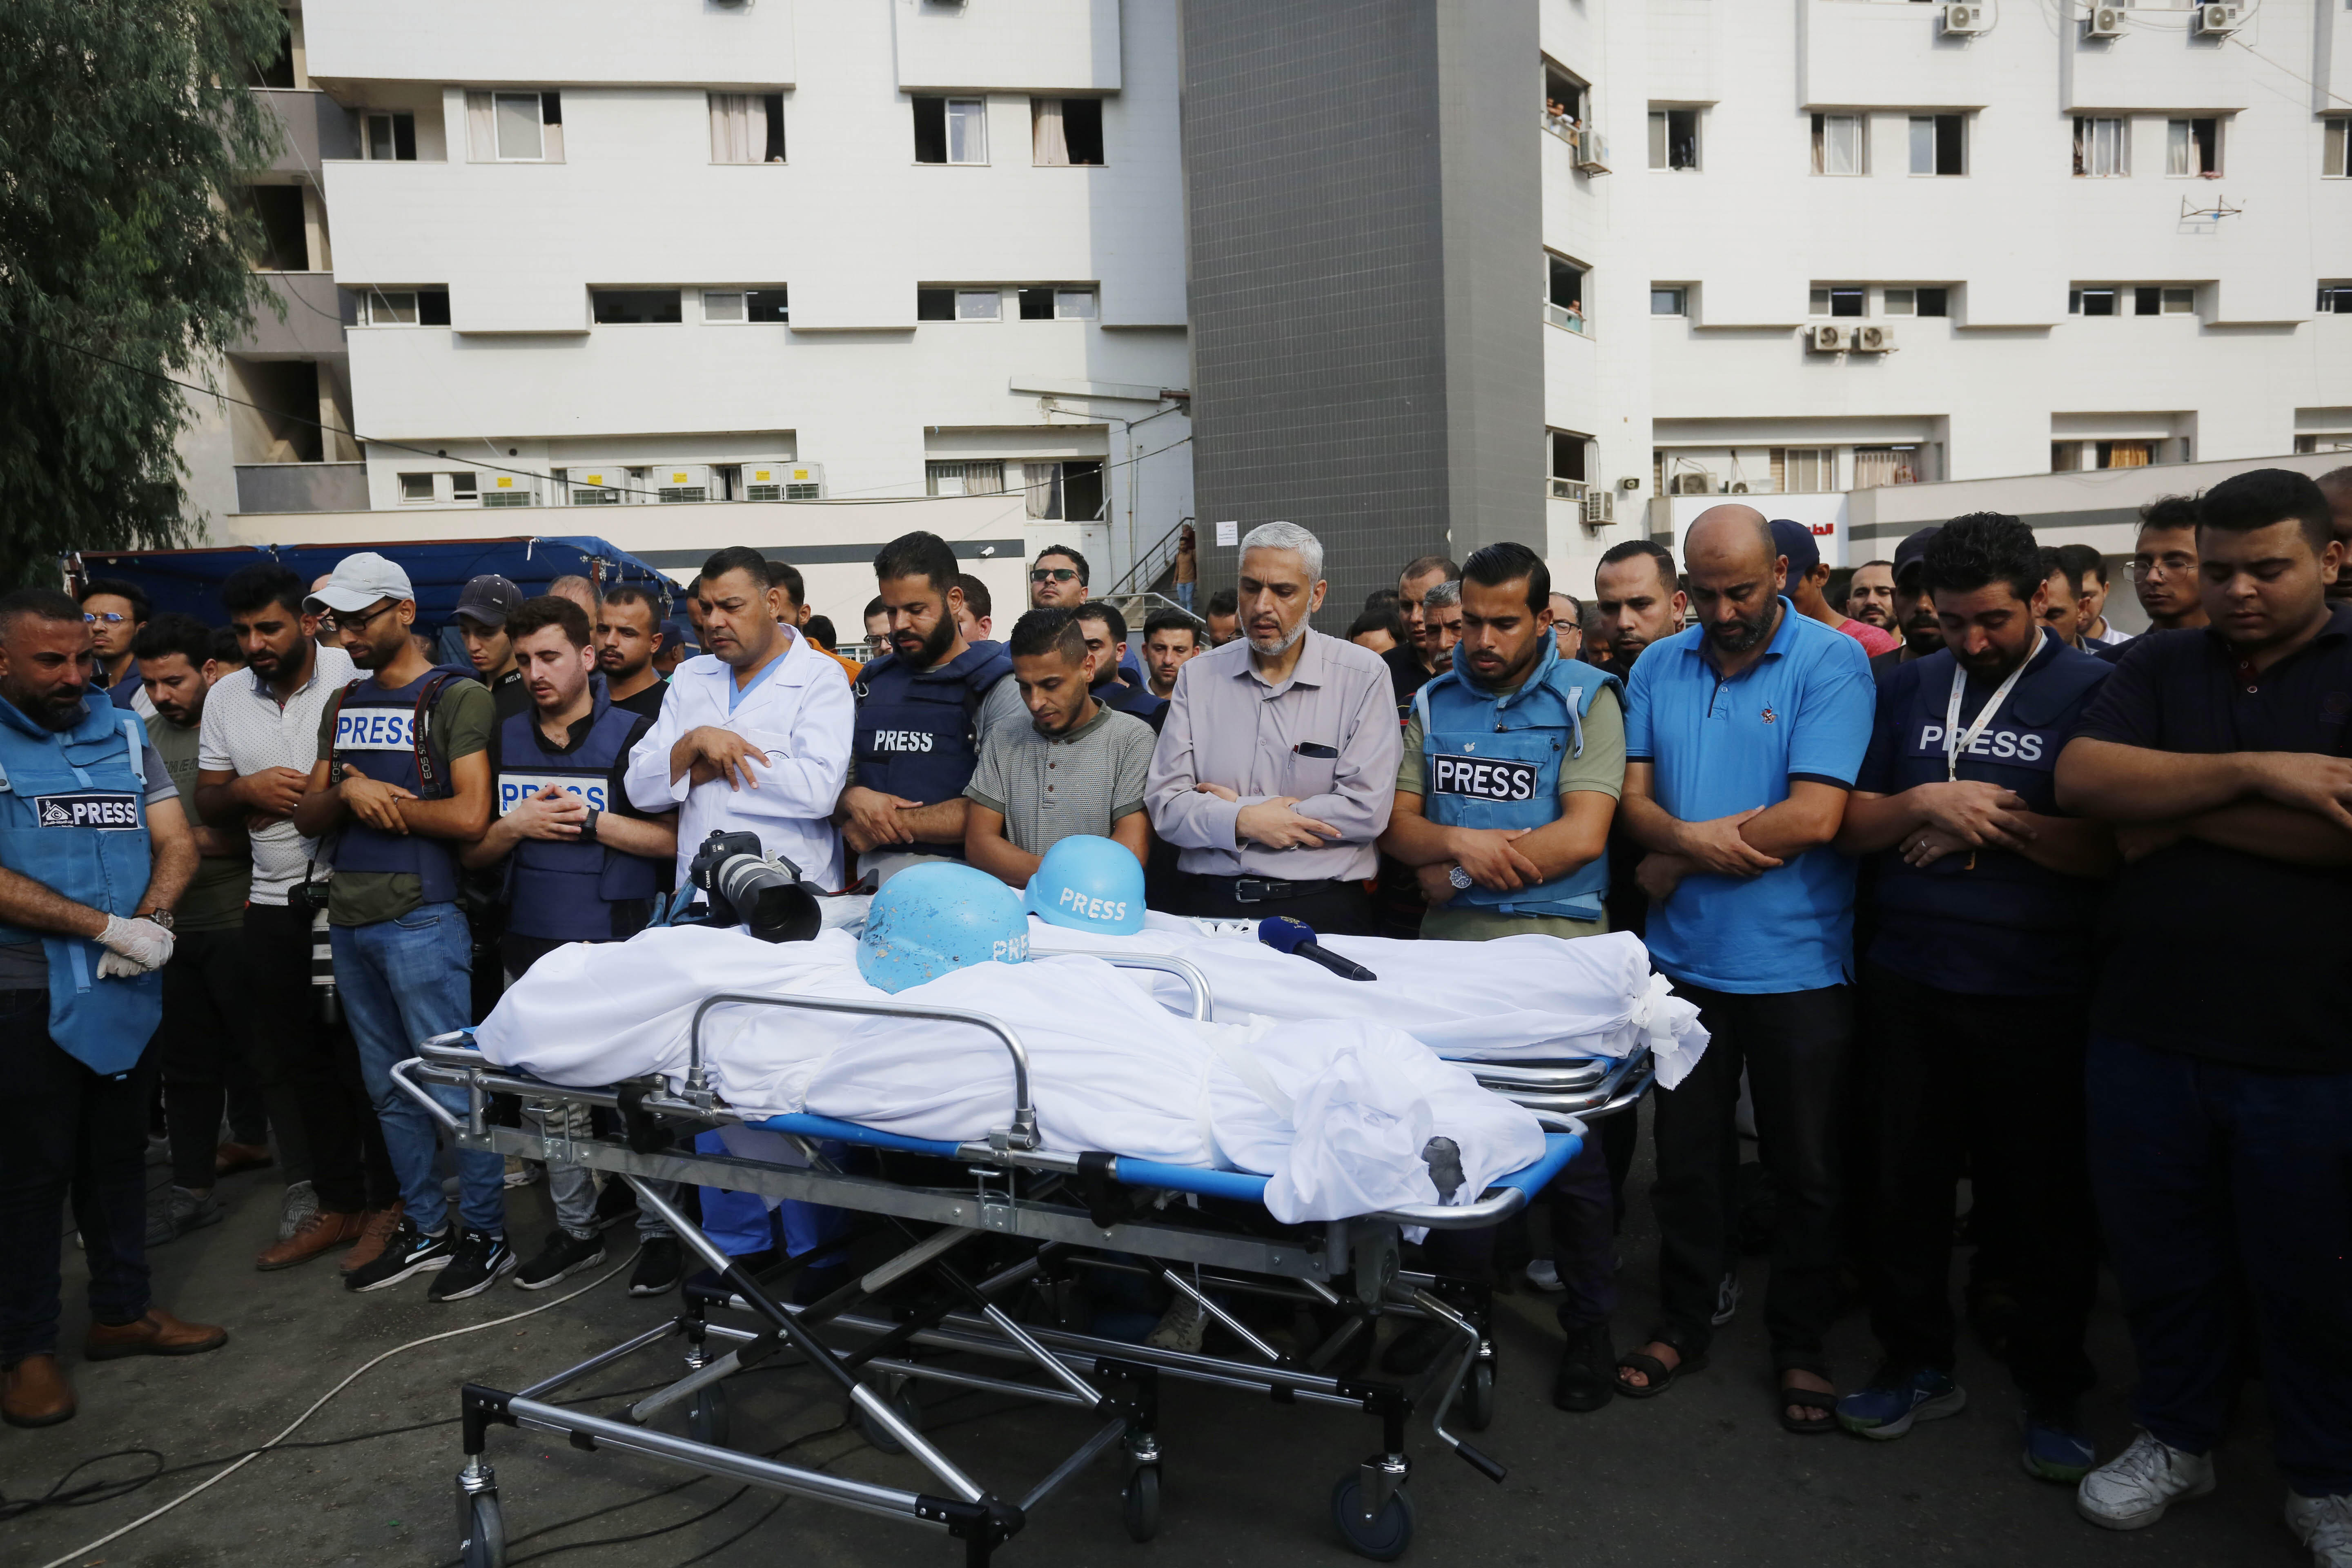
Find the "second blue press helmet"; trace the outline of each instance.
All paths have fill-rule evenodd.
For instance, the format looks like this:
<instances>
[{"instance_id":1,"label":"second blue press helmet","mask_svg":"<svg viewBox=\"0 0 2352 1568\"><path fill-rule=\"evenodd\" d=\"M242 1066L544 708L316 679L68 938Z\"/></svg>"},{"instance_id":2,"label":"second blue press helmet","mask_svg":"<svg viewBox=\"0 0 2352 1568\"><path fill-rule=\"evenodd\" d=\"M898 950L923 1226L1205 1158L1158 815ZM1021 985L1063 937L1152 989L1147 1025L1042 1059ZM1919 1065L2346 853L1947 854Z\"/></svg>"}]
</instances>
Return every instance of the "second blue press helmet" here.
<instances>
[{"instance_id":1,"label":"second blue press helmet","mask_svg":"<svg viewBox=\"0 0 2352 1568\"><path fill-rule=\"evenodd\" d=\"M968 865L932 861L910 867L892 877L872 899L859 942L857 967L866 983L893 994L961 969L987 962L1023 963L1028 958L1028 925L1018 896L996 878Z\"/></svg>"},{"instance_id":2,"label":"second blue press helmet","mask_svg":"<svg viewBox=\"0 0 2352 1568\"><path fill-rule=\"evenodd\" d=\"M1097 835L1065 837L1049 847L1029 881L1024 900L1029 912L1052 925L1105 934L1130 934L1142 930L1146 910L1143 868L1134 854L1115 841Z\"/></svg>"}]
</instances>

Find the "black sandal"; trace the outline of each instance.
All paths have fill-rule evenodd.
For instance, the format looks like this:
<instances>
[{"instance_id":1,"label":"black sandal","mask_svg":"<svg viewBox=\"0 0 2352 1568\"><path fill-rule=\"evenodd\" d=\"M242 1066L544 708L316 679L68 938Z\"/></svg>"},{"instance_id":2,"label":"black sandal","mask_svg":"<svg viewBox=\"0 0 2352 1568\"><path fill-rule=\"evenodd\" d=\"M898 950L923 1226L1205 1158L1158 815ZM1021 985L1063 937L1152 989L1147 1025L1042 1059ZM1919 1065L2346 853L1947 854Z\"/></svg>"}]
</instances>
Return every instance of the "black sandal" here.
<instances>
[{"instance_id":1,"label":"black sandal","mask_svg":"<svg viewBox=\"0 0 2352 1568\"><path fill-rule=\"evenodd\" d=\"M1793 1435L1806 1436L1818 1435L1837 1429L1835 1412L1839 1396L1833 1392L1802 1388L1782 1384L1778 1390L1777 1415L1783 1429ZM1788 1412L1790 1406L1816 1413L1811 1417L1792 1420Z\"/></svg>"},{"instance_id":2,"label":"black sandal","mask_svg":"<svg viewBox=\"0 0 2352 1568\"><path fill-rule=\"evenodd\" d=\"M1664 1344L1677 1352L1678 1361L1671 1369L1655 1357L1636 1350L1618 1356L1616 1363L1617 1373L1612 1380L1618 1396L1633 1399L1648 1399L1662 1394L1683 1375L1704 1370L1707 1364L1705 1354L1694 1355L1670 1339L1653 1334L1651 1342ZM1636 1386L1626 1382L1623 1373L1628 1371L1640 1373L1647 1379L1646 1384Z\"/></svg>"}]
</instances>

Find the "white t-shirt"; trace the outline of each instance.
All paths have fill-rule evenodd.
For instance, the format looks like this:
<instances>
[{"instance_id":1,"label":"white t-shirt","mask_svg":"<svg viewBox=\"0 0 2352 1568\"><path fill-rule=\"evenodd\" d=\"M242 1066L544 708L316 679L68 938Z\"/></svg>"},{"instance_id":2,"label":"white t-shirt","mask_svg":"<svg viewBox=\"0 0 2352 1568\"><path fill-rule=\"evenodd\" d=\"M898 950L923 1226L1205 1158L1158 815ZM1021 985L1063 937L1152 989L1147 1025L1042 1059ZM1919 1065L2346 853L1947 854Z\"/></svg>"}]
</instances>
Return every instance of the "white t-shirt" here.
<instances>
[{"instance_id":1,"label":"white t-shirt","mask_svg":"<svg viewBox=\"0 0 2352 1568\"><path fill-rule=\"evenodd\" d=\"M283 765L309 773L318 760L317 738L326 706L359 672L350 657L341 648L317 646L310 678L281 708L272 689L247 668L220 679L206 697L201 728L198 768L246 776ZM317 865L318 841L301 837L289 818L248 826L253 859L252 903L283 906L290 889L309 874L326 875L327 866Z\"/></svg>"}]
</instances>

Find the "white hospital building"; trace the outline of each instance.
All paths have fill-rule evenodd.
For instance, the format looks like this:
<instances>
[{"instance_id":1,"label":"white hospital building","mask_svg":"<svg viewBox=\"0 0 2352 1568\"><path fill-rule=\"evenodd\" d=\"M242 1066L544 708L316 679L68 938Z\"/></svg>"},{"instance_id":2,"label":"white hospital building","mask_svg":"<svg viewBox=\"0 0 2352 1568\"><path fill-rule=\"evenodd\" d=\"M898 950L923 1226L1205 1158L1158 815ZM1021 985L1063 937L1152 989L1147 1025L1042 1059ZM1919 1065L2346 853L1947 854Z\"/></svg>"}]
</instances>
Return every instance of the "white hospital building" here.
<instances>
[{"instance_id":1,"label":"white hospital building","mask_svg":"<svg viewBox=\"0 0 2352 1568\"><path fill-rule=\"evenodd\" d=\"M184 449L215 542L593 533L686 575L709 549L740 542L802 565L814 603L853 636L877 542L929 526L1016 604L1019 563L1052 540L1085 549L1097 592L1159 579L1181 520L1201 519L1206 584L1231 580L1213 524L1292 518L1326 537L1337 613L1422 551L1539 539L1564 586L1588 586L1591 557L1622 539L1671 536L1708 497L1739 493L1814 525L1832 562L1879 556L1918 522L1990 504L2115 552L2139 501L2266 459L2336 467L2352 436L2352 3L1859 0L301 0L289 55L258 85L288 126L287 151L253 189L285 318L265 313L220 373L234 405L205 404Z\"/></svg>"}]
</instances>

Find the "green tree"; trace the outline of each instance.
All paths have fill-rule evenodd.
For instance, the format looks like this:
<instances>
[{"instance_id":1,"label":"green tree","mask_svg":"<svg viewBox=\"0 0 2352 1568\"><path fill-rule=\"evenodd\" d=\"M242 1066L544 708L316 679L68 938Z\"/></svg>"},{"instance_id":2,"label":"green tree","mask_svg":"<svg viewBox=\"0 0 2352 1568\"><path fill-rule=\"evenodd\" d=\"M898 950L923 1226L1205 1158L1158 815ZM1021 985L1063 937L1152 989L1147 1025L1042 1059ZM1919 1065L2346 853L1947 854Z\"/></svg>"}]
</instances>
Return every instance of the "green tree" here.
<instances>
[{"instance_id":1,"label":"green tree","mask_svg":"<svg viewBox=\"0 0 2352 1568\"><path fill-rule=\"evenodd\" d=\"M51 580L58 550L173 546L189 536L175 439L190 416L182 391L160 376L202 383L217 352L247 328L264 292L249 266L260 245L259 225L241 195L247 174L275 156L278 127L247 86L257 64L278 57L289 23L273 0L0 0L0 586Z\"/></svg>"}]
</instances>

